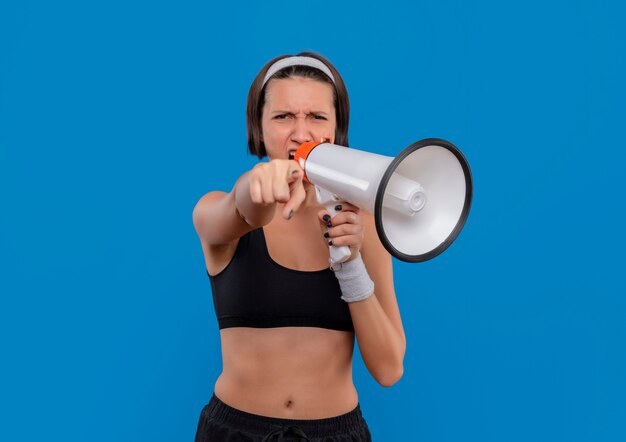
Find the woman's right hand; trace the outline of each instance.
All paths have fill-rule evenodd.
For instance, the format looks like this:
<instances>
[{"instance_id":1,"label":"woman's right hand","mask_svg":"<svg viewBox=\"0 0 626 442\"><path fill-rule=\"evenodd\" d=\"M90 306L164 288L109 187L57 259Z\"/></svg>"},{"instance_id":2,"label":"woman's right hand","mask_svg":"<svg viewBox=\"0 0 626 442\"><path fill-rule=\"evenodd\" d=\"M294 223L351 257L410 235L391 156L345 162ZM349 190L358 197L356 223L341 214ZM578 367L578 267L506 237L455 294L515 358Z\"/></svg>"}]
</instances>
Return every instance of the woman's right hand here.
<instances>
[{"instance_id":1,"label":"woman's right hand","mask_svg":"<svg viewBox=\"0 0 626 442\"><path fill-rule=\"evenodd\" d=\"M299 208L306 196L302 180L304 175L302 170L296 161L292 160L276 159L268 162L259 163L250 171L249 180L249 184L250 196L253 203L265 206L277 203L284 203L282 215L285 219L290 219Z\"/></svg>"}]
</instances>

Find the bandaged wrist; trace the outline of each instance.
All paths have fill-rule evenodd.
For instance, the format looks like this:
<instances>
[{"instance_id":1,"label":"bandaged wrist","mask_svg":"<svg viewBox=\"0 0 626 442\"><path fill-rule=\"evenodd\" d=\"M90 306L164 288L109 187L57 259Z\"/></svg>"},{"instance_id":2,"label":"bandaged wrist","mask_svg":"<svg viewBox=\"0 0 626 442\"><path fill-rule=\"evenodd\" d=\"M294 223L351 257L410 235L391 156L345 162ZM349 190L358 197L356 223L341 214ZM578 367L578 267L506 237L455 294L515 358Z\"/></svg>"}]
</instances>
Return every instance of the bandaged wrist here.
<instances>
[{"instance_id":1,"label":"bandaged wrist","mask_svg":"<svg viewBox=\"0 0 626 442\"><path fill-rule=\"evenodd\" d=\"M350 261L331 267L334 271L342 292L341 299L347 302L354 302L364 300L373 294L374 290L374 283L370 278L360 255L360 253L356 258Z\"/></svg>"}]
</instances>

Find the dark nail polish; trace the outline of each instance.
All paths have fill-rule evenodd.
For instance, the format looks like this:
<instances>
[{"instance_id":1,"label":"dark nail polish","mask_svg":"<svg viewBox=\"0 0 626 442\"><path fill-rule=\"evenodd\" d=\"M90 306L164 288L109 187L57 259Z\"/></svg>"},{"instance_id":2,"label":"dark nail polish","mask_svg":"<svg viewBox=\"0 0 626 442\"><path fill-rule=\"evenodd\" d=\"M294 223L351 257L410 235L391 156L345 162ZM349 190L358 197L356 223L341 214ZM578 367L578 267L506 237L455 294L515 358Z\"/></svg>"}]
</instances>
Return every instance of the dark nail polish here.
<instances>
[{"instance_id":1,"label":"dark nail polish","mask_svg":"<svg viewBox=\"0 0 626 442\"><path fill-rule=\"evenodd\" d=\"M324 232L323 236L326 238L329 238L329 232Z\"/></svg>"},{"instance_id":2,"label":"dark nail polish","mask_svg":"<svg viewBox=\"0 0 626 442\"><path fill-rule=\"evenodd\" d=\"M291 209L288 215L288 220L289 220L293 217L294 213L293 209L292 211Z\"/></svg>"},{"instance_id":3,"label":"dark nail polish","mask_svg":"<svg viewBox=\"0 0 626 442\"><path fill-rule=\"evenodd\" d=\"M326 226L329 228L332 227L332 223L330 222L331 221L327 222Z\"/></svg>"},{"instance_id":4,"label":"dark nail polish","mask_svg":"<svg viewBox=\"0 0 626 442\"><path fill-rule=\"evenodd\" d=\"M333 245L333 240L332 239L328 241L328 245L331 246Z\"/></svg>"},{"instance_id":5,"label":"dark nail polish","mask_svg":"<svg viewBox=\"0 0 626 442\"><path fill-rule=\"evenodd\" d=\"M336 205L334 209L336 211L341 211L342 209L342 205Z\"/></svg>"},{"instance_id":6,"label":"dark nail polish","mask_svg":"<svg viewBox=\"0 0 626 442\"><path fill-rule=\"evenodd\" d=\"M327 223L329 222L331 217L329 216L331 215L326 214L321 218Z\"/></svg>"}]
</instances>

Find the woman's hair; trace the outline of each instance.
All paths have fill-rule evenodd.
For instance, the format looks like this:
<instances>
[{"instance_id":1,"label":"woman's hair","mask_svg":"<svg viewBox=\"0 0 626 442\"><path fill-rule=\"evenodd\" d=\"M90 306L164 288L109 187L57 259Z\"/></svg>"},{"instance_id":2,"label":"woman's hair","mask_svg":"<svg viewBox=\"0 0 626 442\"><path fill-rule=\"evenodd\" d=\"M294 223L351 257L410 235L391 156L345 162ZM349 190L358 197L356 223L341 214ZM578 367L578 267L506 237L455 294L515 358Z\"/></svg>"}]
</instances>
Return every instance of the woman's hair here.
<instances>
[{"instance_id":1,"label":"woman's hair","mask_svg":"<svg viewBox=\"0 0 626 442\"><path fill-rule=\"evenodd\" d=\"M280 59L291 57L291 55L281 55L268 62L257 75L250 88L247 101L247 126L248 146L250 153L262 158L266 156L266 150L262 138L261 121L267 85L271 79L285 79L293 77L303 77L330 84L333 90L333 100L336 116L336 130L334 143L348 147L349 105L348 93L342 78L339 73L329 61L318 54L311 52L301 52L296 56L310 57L317 59L326 65L334 77L334 81L319 69L303 65L297 65L289 66L279 70L265 82L264 81L268 69Z\"/></svg>"}]
</instances>

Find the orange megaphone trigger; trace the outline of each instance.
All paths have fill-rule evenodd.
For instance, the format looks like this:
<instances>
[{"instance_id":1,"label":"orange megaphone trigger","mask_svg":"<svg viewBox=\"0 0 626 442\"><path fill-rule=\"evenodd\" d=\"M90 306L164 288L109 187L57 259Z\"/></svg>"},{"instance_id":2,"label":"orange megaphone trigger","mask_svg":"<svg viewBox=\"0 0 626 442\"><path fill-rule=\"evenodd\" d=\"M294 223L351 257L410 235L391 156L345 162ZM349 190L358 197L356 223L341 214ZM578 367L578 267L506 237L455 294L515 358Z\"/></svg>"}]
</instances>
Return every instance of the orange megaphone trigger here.
<instances>
[{"instance_id":1,"label":"orange megaphone trigger","mask_svg":"<svg viewBox=\"0 0 626 442\"><path fill-rule=\"evenodd\" d=\"M333 142L332 138L322 138L319 142L315 141L306 142L300 145L296 151L294 155L294 159L300 166L303 170L304 174L303 180L309 183L311 182L307 179L305 166L307 158L312 150L319 145L325 143L331 143Z\"/></svg>"}]
</instances>

